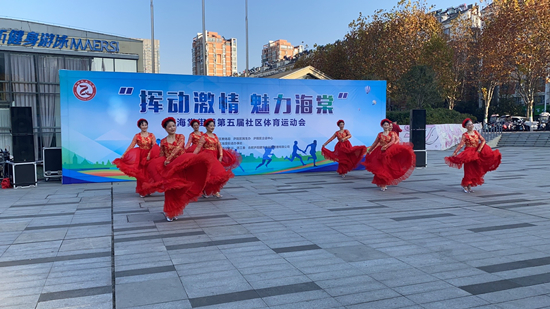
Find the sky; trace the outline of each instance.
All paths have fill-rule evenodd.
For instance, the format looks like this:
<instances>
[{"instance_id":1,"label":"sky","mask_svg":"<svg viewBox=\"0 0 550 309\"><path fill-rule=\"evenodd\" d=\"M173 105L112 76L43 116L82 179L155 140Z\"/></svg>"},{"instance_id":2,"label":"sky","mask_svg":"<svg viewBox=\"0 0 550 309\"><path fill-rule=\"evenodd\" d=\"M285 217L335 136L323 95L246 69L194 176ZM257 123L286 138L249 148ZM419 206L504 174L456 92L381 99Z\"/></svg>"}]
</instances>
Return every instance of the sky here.
<instances>
[{"instance_id":1,"label":"sky","mask_svg":"<svg viewBox=\"0 0 550 309\"><path fill-rule=\"evenodd\" d=\"M314 44L324 45L343 38L349 30L348 24L358 17L360 12L365 16L371 15L378 9L389 10L397 4L398 0L381 1L366 0L248 0L249 68L260 66L262 47L270 41L284 39L295 45L303 45L313 49ZM33 21L133 38L151 38L150 0L99 0L87 1L61 0L0 0L0 17ZM193 37L202 31L202 0L154 0L155 39L160 40L160 73L181 74L192 74L191 50ZM238 69L241 73L246 67L245 0L205 0L205 22L207 31L217 32L226 38L236 38L238 49ZM439 9L474 3L452 0L426 0L427 4Z\"/></svg>"}]
</instances>

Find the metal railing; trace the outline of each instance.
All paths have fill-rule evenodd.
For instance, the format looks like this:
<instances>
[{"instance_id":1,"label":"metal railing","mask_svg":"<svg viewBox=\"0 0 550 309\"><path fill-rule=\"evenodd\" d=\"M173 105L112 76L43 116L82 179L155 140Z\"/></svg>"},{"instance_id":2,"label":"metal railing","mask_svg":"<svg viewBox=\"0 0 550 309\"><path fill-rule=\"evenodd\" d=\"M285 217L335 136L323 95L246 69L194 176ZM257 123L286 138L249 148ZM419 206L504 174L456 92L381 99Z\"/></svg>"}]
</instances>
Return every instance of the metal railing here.
<instances>
[{"instance_id":1,"label":"metal railing","mask_svg":"<svg viewBox=\"0 0 550 309\"><path fill-rule=\"evenodd\" d=\"M485 139L486 141L490 141L499 136L502 135L502 125L497 124L491 125L484 124L481 134Z\"/></svg>"}]
</instances>

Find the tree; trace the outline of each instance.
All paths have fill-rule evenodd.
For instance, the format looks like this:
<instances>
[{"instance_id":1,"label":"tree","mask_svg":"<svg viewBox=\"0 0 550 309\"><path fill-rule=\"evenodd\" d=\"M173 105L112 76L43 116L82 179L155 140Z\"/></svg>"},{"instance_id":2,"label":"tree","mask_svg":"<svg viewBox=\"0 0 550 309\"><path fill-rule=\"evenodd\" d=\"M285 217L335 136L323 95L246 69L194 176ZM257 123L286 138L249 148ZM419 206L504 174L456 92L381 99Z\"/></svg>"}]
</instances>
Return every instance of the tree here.
<instances>
[{"instance_id":1,"label":"tree","mask_svg":"<svg viewBox=\"0 0 550 309\"><path fill-rule=\"evenodd\" d=\"M430 42L435 43L434 37L442 38L443 33L441 25L430 11L431 8L427 5L425 0L408 1L402 0L391 11L378 10L371 16L365 16L360 13L358 18L350 23L350 29L343 39L334 43L316 47L314 51L307 57L296 62L295 68L312 65L335 79L378 79L387 81L388 98L395 101L402 97L399 80L416 65L430 65L426 57L421 56L426 53L426 47ZM429 61L441 63L449 60L441 60L437 57L450 59L448 52L439 53L440 49L432 54ZM434 70L437 78L443 77L442 70ZM447 68L446 63L443 67Z\"/></svg>"},{"instance_id":2,"label":"tree","mask_svg":"<svg viewBox=\"0 0 550 309\"><path fill-rule=\"evenodd\" d=\"M444 81L441 85L442 93L448 104L448 109L454 109L457 101L465 96L466 87L470 85L472 80L475 80L473 75L474 69L479 65L475 62L479 61L475 48L481 26L481 22L478 5L474 5L470 11L452 20L449 24L446 45L450 52L447 51L446 58L450 67L447 70L445 75L443 75ZM429 60L433 63L434 60Z\"/></svg>"},{"instance_id":3,"label":"tree","mask_svg":"<svg viewBox=\"0 0 550 309\"><path fill-rule=\"evenodd\" d=\"M442 30L441 25L430 11L430 7L424 1L420 0L414 2L401 0L396 7L389 11L376 11L374 15L369 17L360 16L350 24L350 32L346 35L346 39L349 43L349 52L350 62L353 69L353 75L357 77L373 77L388 81L388 97L395 99L399 99L399 79L413 67L422 64L421 57L426 44L435 36L442 36Z\"/></svg>"},{"instance_id":4,"label":"tree","mask_svg":"<svg viewBox=\"0 0 550 309\"><path fill-rule=\"evenodd\" d=\"M490 112L491 114L510 115L519 115L524 112L523 111L523 107L521 105L517 104L514 98L500 98L497 105L495 105L491 106Z\"/></svg>"},{"instance_id":5,"label":"tree","mask_svg":"<svg viewBox=\"0 0 550 309\"><path fill-rule=\"evenodd\" d=\"M495 0L493 4L495 9L492 25L493 30L499 29L499 37L502 42L505 56L505 68L509 76L517 85L517 92L521 97L527 108L527 117L533 120L533 107L536 93L543 90L543 80L548 76L550 68L550 0Z\"/></svg>"},{"instance_id":6,"label":"tree","mask_svg":"<svg viewBox=\"0 0 550 309\"><path fill-rule=\"evenodd\" d=\"M441 99L436 79L436 75L431 67L424 65L419 65L411 68L411 70L403 75L398 82L399 87L401 90L401 94L407 103L407 107L412 108L422 108L431 107L434 102L439 102Z\"/></svg>"},{"instance_id":7,"label":"tree","mask_svg":"<svg viewBox=\"0 0 550 309\"><path fill-rule=\"evenodd\" d=\"M453 59L455 53L444 37L434 36L425 45L422 53L420 62L434 73L434 81L436 88L437 96L433 96L433 100L440 100L443 98L447 100L449 109L454 109L454 103L459 95L459 89L460 81L453 71Z\"/></svg>"},{"instance_id":8,"label":"tree","mask_svg":"<svg viewBox=\"0 0 550 309\"><path fill-rule=\"evenodd\" d=\"M304 57L300 57L295 63L294 68L301 68L310 65L321 71L334 79L351 79L349 75L349 62L347 54L347 47L345 41L337 40L335 43L323 45L314 45L315 49L312 54Z\"/></svg>"},{"instance_id":9,"label":"tree","mask_svg":"<svg viewBox=\"0 0 550 309\"><path fill-rule=\"evenodd\" d=\"M474 50L473 61L477 66L477 74L476 78L482 99L484 103L484 123L488 123L488 115L491 102L496 88L509 78L506 61L507 53L506 46L507 42L501 38L500 34L502 25L496 14L489 14L483 17L484 25L478 39L474 45Z\"/></svg>"}]
</instances>

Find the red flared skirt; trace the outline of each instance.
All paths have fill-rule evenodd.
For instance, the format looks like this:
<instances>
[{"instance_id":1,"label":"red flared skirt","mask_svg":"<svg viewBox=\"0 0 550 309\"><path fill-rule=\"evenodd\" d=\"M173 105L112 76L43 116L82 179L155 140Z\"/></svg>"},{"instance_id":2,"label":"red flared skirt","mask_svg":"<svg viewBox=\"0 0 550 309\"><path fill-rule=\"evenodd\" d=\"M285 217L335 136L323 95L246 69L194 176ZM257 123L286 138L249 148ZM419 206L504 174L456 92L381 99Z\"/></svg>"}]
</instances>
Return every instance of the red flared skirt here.
<instances>
[{"instance_id":1,"label":"red flared skirt","mask_svg":"<svg viewBox=\"0 0 550 309\"><path fill-rule=\"evenodd\" d=\"M223 149L223 157L221 163L227 170L231 170L237 167L241 164L242 160L242 156L237 152L234 150ZM192 145L184 152L189 153L193 153L198 145ZM215 152L215 156L213 157L217 158L218 156L217 152Z\"/></svg>"},{"instance_id":2,"label":"red flared skirt","mask_svg":"<svg viewBox=\"0 0 550 309\"><path fill-rule=\"evenodd\" d=\"M136 187L136 193L143 195L147 195L146 191L144 191L142 185L143 185L142 181L147 163L147 156L149 153L148 149L133 148L125 154L123 158L114 159L113 163L118 167L118 169L128 176L135 177L137 182ZM155 144L152 148L150 154L150 159L154 159L158 157L160 150L159 146Z\"/></svg>"},{"instance_id":3,"label":"red flared skirt","mask_svg":"<svg viewBox=\"0 0 550 309\"><path fill-rule=\"evenodd\" d=\"M377 147L365 156L365 161L362 163L368 171L374 174L374 177L372 183L378 186L396 185L410 176L414 170L416 159L411 143L399 143L394 144L384 151L381 150L381 147Z\"/></svg>"},{"instance_id":4,"label":"red flared skirt","mask_svg":"<svg viewBox=\"0 0 550 309\"><path fill-rule=\"evenodd\" d=\"M322 154L326 159L338 162L338 167L337 172L340 174L345 174L353 170L358 166L366 152L367 152L367 148L364 146L352 146L348 139L343 142L338 142L335 146L334 151L331 151L324 147L322 147Z\"/></svg>"},{"instance_id":5,"label":"red flared skirt","mask_svg":"<svg viewBox=\"0 0 550 309\"><path fill-rule=\"evenodd\" d=\"M148 194L155 192L165 192L164 213L169 217L174 217L182 214L184 209L190 202L195 201L201 196L207 181L212 161L209 156L198 154L183 153L164 167L165 157L160 157L149 161L146 167L143 180L143 190Z\"/></svg>"},{"instance_id":6,"label":"red flared skirt","mask_svg":"<svg viewBox=\"0 0 550 309\"><path fill-rule=\"evenodd\" d=\"M232 163L232 161L228 161L227 166L224 166L223 162L226 156L226 153L224 149L224 156L221 163L218 158L218 151L214 150L209 150L203 149L200 154L204 154L208 156L211 162L211 166L207 181L204 190L205 193L209 195L219 192L223 187L229 180L229 179L234 177L233 172L228 167L234 165L236 161ZM230 158L227 160L231 160Z\"/></svg>"},{"instance_id":7,"label":"red flared skirt","mask_svg":"<svg viewBox=\"0 0 550 309\"><path fill-rule=\"evenodd\" d=\"M502 157L499 150L492 150L488 145L484 145L480 153L477 152L477 147L466 147L461 153L456 156L444 158L446 164L452 167L460 169L464 165L464 176L461 183L463 187L471 186L472 187L484 184L484 176L487 172L496 170L500 164Z\"/></svg>"},{"instance_id":8,"label":"red flared skirt","mask_svg":"<svg viewBox=\"0 0 550 309\"><path fill-rule=\"evenodd\" d=\"M225 169L227 170L231 170L238 167L241 164L242 160L242 156L237 151L233 150L223 149L223 157L221 162Z\"/></svg>"}]
</instances>

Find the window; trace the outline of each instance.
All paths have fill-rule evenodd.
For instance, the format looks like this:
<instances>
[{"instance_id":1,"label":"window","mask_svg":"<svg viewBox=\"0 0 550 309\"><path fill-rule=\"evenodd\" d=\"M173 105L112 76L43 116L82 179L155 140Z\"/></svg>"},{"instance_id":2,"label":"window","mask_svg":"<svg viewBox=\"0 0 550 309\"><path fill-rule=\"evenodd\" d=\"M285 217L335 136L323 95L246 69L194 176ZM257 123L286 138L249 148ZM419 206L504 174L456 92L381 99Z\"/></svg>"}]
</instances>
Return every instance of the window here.
<instances>
[{"instance_id":1,"label":"window","mask_svg":"<svg viewBox=\"0 0 550 309\"><path fill-rule=\"evenodd\" d=\"M0 101L0 107L9 107L9 101L10 103L9 95L8 90L9 92L8 76L6 70L6 54L4 53L0 53ZM1 102L5 102L3 105Z\"/></svg>"},{"instance_id":2,"label":"window","mask_svg":"<svg viewBox=\"0 0 550 309\"><path fill-rule=\"evenodd\" d=\"M69 57L61 55L49 55L22 53L0 53L0 95L10 99L6 103L15 107L22 106L32 107L33 113L34 141L35 160L42 160L42 147L60 146L60 116L59 73L60 69L89 71L90 67L90 58L84 57ZM5 122L0 118L0 128ZM5 132L0 132L1 139ZM8 141L8 147L12 141Z\"/></svg>"},{"instance_id":3,"label":"window","mask_svg":"<svg viewBox=\"0 0 550 309\"><path fill-rule=\"evenodd\" d=\"M6 81L7 79L6 69L5 60L6 54L4 53L0 53L0 81Z\"/></svg>"},{"instance_id":4,"label":"window","mask_svg":"<svg viewBox=\"0 0 550 309\"><path fill-rule=\"evenodd\" d=\"M0 108L0 150L7 149L12 149L12 137L10 132L11 126L10 115L10 111L9 107L4 107L6 108Z\"/></svg>"},{"instance_id":5,"label":"window","mask_svg":"<svg viewBox=\"0 0 550 309\"><path fill-rule=\"evenodd\" d=\"M137 61L135 60L121 59L115 59L115 71L118 72L137 72Z\"/></svg>"},{"instance_id":6,"label":"window","mask_svg":"<svg viewBox=\"0 0 550 309\"><path fill-rule=\"evenodd\" d=\"M93 58L92 61L92 71L101 71L114 72L114 64L113 59L109 58Z\"/></svg>"}]
</instances>

